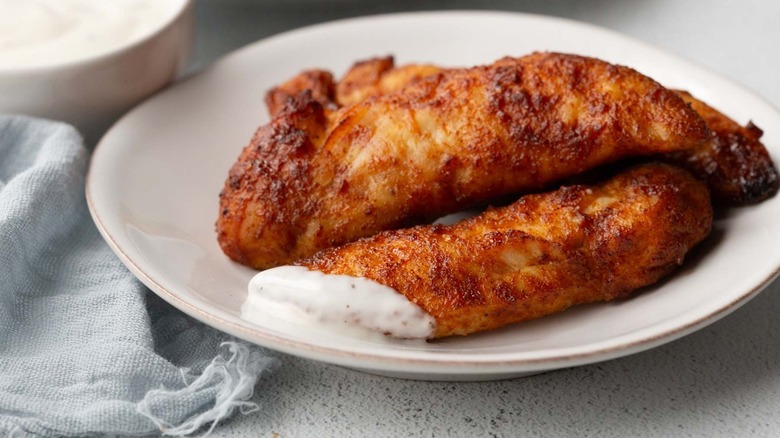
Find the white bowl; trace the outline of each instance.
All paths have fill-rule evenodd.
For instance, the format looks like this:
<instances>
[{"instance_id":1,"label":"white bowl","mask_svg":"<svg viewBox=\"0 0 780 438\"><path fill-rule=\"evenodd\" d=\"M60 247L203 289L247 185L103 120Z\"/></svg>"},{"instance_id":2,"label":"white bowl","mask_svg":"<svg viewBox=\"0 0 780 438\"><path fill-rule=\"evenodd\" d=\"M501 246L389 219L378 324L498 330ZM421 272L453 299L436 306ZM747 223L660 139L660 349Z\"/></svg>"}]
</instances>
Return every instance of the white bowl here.
<instances>
[{"instance_id":1,"label":"white bowl","mask_svg":"<svg viewBox=\"0 0 780 438\"><path fill-rule=\"evenodd\" d=\"M93 141L114 121L133 106L172 82L184 64L191 48L193 31L193 8L191 0L178 0L158 26L112 49L60 62L41 63L37 65L0 65L0 113L18 113L64 121L73 124L82 131L88 141Z\"/></svg>"}]
</instances>

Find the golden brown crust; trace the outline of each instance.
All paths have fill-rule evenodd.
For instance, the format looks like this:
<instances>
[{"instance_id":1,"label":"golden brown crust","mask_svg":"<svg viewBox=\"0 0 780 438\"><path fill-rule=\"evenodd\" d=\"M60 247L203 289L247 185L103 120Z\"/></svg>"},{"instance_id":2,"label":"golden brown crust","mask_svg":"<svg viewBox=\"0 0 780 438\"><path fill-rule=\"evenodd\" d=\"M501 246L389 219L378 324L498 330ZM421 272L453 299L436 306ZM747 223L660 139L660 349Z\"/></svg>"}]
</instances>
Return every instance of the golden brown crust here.
<instances>
[{"instance_id":1,"label":"golden brown crust","mask_svg":"<svg viewBox=\"0 0 780 438\"><path fill-rule=\"evenodd\" d=\"M683 170L665 164L650 164L631 169L597 186L569 186L550 193L525 196L510 206L492 210L452 226L423 226L386 232L320 253L297 264L328 273L366 277L394 288L435 318L437 325L435 337L462 335L491 329L557 312L576 304L610 300L625 296L638 288L654 283L681 263L686 253L709 233L713 221L709 193L702 183Z\"/></svg>"},{"instance_id":2,"label":"golden brown crust","mask_svg":"<svg viewBox=\"0 0 780 438\"><path fill-rule=\"evenodd\" d=\"M349 101L357 102L373 94L382 94L386 91L377 87L385 73L395 69L393 57L388 56L386 57L379 57L356 62L338 82L336 89L336 100L339 105L343 106Z\"/></svg>"},{"instance_id":3,"label":"golden brown crust","mask_svg":"<svg viewBox=\"0 0 780 438\"><path fill-rule=\"evenodd\" d=\"M738 206L756 203L774 196L780 187L780 178L768 152L760 140L763 131L751 123L743 127L718 111L684 91L675 91L703 117L711 131L711 138L696 147L686 151L676 152L664 157L664 161L676 164L685 168L706 181L715 200L724 204ZM445 70L431 65L408 65L393 67L392 58L378 58L358 63L348 74L344 80L355 71L374 70L374 75L362 74L360 81L351 81L348 93L336 92L334 98L338 106L351 105L369 97L388 93L401 88L414 81ZM336 89L343 88L340 81ZM299 93L306 89L298 88Z\"/></svg>"},{"instance_id":4,"label":"golden brown crust","mask_svg":"<svg viewBox=\"0 0 780 438\"><path fill-rule=\"evenodd\" d=\"M273 88L266 93L265 102L269 112L273 116L283 111L287 103L298 95L304 92L309 92L312 98L322 104L325 108L334 109L337 107L336 100L336 84L331 73L327 71L314 69L302 72L286 82Z\"/></svg>"},{"instance_id":5,"label":"golden brown crust","mask_svg":"<svg viewBox=\"0 0 780 438\"><path fill-rule=\"evenodd\" d=\"M373 96L390 93L400 89L420 78L439 72L441 68L430 65L412 64L396 67L392 57L370 59L356 63L337 84L336 89L335 100L338 105L343 106L354 104Z\"/></svg>"},{"instance_id":6,"label":"golden brown crust","mask_svg":"<svg viewBox=\"0 0 780 438\"><path fill-rule=\"evenodd\" d=\"M668 161L681 165L706 181L714 197L719 201L734 205L743 205L759 202L775 195L780 187L780 178L768 152L760 140L763 133L760 129L751 123L743 127L723 114L684 91L676 92L704 118L712 132L710 139L693 149L674 153L668 156Z\"/></svg>"},{"instance_id":7,"label":"golden brown crust","mask_svg":"<svg viewBox=\"0 0 780 438\"><path fill-rule=\"evenodd\" d=\"M266 105L270 116L273 117L282 112L286 104L301 93L310 92L313 99L327 109L332 109L357 103L369 97L394 92L418 79L442 71L439 67L421 64L413 64L396 67L392 56L367 59L355 63L337 83L330 72L315 69L302 72L282 84L270 89L266 95Z\"/></svg>"},{"instance_id":8,"label":"golden brown crust","mask_svg":"<svg viewBox=\"0 0 780 438\"><path fill-rule=\"evenodd\" d=\"M332 113L324 111L322 105L306 93L288 101L285 109L267 125L260 128L231 171L222 194L217 225L219 241L226 254L238 262L262 269L282 264L385 230L418 224L467 207L516 192L534 190L596 166L628 156L653 154L687 149L706 140L709 132L703 120L673 92L631 69L580 56L538 52L518 59L506 58L488 66L450 70L421 78L394 92L368 98Z\"/></svg>"}]
</instances>

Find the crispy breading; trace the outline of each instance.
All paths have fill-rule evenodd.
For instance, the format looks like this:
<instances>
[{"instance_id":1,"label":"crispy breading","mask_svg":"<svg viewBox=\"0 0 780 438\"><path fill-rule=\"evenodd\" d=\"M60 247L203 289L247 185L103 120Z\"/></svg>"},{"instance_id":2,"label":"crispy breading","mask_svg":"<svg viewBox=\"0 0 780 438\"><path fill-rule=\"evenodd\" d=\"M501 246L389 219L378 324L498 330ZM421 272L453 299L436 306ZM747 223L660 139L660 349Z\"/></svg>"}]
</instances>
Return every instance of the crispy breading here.
<instances>
[{"instance_id":1,"label":"crispy breading","mask_svg":"<svg viewBox=\"0 0 780 438\"><path fill-rule=\"evenodd\" d=\"M710 139L693 149L669 154L666 159L687 169L706 181L716 199L721 202L734 205L745 205L759 202L775 195L780 187L780 179L769 153L760 141L763 131L751 123L744 127L685 91L676 92L703 117L712 132Z\"/></svg>"},{"instance_id":2,"label":"crispy breading","mask_svg":"<svg viewBox=\"0 0 780 438\"><path fill-rule=\"evenodd\" d=\"M415 79L427 76L434 73L438 73L441 69L432 65L416 64L411 64L398 67L394 67L393 57L383 57L356 63L336 85L334 97L335 103L341 106L359 102L370 96L390 93L405 86Z\"/></svg>"},{"instance_id":3,"label":"crispy breading","mask_svg":"<svg viewBox=\"0 0 780 438\"><path fill-rule=\"evenodd\" d=\"M354 104L369 97L389 93L404 87L411 82L442 71L443 68L427 64L407 64L396 67L392 56L376 58L358 62L353 66L337 84L334 96L334 103L340 106L344 106ZM346 81L350 86L342 86ZM364 72L375 72L371 75Z\"/></svg>"},{"instance_id":4,"label":"crispy breading","mask_svg":"<svg viewBox=\"0 0 780 438\"><path fill-rule=\"evenodd\" d=\"M558 312L577 304L621 298L641 287L654 283L680 265L688 251L707 236L713 223L710 197L705 185L682 169L663 164L647 164L627 171L597 186L565 186L554 192L525 196L510 206L491 210L451 226L431 225L384 232L346 245L321 252L296 264L327 273L365 277L393 288L435 318L437 326L434 337L468 334L492 329Z\"/></svg>"},{"instance_id":5,"label":"crispy breading","mask_svg":"<svg viewBox=\"0 0 780 438\"><path fill-rule=\"evenodd\" d=\"M702 119L676 94L630 68L612 65L592 58L554 53L538 53L515 59L508 57L486 66L444 71L413 82L397 91L369 98L330 113L307 92L287 101L286 108L258 131L232 168L220 197L220 212L217 225L219 243L226 254L238 262L261 269L283 264L385 230L425 223L440 216L513 193L538 190L551 183L623 157L684 150L705 141L710 133Z\"/></svg>"},{"instance_id":6,"label":"crispy breading","mask_svg":"<svg viewBox=\"0 0 780 438\"><path fill-rule=\"evenodd\" d=\"M391 90L385 89L372 89L380 85L387 73L397 70L392 57L378 57L370 59L356 62L338 82L334 93L334 97L337 104L343 106L344 104L338 102L345 102L348 97L354 102L362 100L370 95L384 94L388 91L393 91L405 85L409 81L399 84L392 84L397 87Z\"/></svg>"},{"instance_id":7,"label":"crispy breading","mask_svg":"<svg viewBox=\"0 0 780 438\"><path fill-rule=\"evenodd\" d=\"M664 161L676 164L685 168L706 181L715 200L722 204L738 206L760 202L775 195L780 187L780 179L768 151L760 141L763 132L751 122L744 127L685 91L674 90L703 117L711 131L710 138L696 147L664 156ZM354 104L369 97L389 93L399 89L414 81L444 70L440 67L413 64L394 67L392 56L358 62L334 87L327 101L331 108ZM294 79L285 84L284 89L288 98L307 89L301 79ZM269 106L269 112L274 115L278 110ZM315 95L317 101L326 102Z\"/></svg>"},{"instance_id":8,"label":"crispy breading","mask_svg":"<svg viewBox=\"0 0 780 438\"><path fill-rule=\"evenodd\" d=\"M433 65L413 64L395 67L393 57L389 56L369 59L355 63L338 82L334 81L333 75L329 72L317 69L303 71L287 81L269 90L266 95L266 105L269 113L272 117L284 110L284 104L306 90L311 91L312 98L321 104L327 109L332 109L356 103L369 97L394 92L419 78L440 72L442 69Z\"/></svg>"},{"instance_id":9,"label":"crispy breading","mask_svg":"<svg viewBox=\"0 0 780 438\"><path fill-rule=\"evenodd\" d=\"M275 115L283 110L288 100L304 91L309 91L314 99L322 104L324 108L334 109L337 107L336 90L336 83L331 73L327 71L316 69L302 72L291 79L280 85L273 88L266 93L265 100L266 105L270 114Z\"/></svg>"}]
</instances>

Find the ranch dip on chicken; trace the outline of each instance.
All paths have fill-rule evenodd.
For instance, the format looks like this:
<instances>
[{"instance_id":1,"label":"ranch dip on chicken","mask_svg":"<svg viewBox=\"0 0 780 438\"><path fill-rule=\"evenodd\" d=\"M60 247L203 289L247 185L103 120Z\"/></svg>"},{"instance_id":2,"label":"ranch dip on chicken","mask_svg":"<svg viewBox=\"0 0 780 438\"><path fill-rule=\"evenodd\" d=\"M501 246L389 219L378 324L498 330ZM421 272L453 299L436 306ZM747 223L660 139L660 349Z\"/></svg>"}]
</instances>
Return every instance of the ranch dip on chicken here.
<instances>
[{"instance_id":1,"label":"ranch dip on chicken","mask_svg":"<svg viewBox=\"0 0 780 438\"><path fill-rule=\"evenodd\" d=\"M242 308L242 317L250 321L254 319L279 318L313 327L320 327L327 331L352 332L357 335L367 330L405 339L433 337L435 329L435 319L392 288L366 278L343 275L332 275L299 266L281 266L258 273L249 283L247 299Z\"/></svg>"}]
</instances>

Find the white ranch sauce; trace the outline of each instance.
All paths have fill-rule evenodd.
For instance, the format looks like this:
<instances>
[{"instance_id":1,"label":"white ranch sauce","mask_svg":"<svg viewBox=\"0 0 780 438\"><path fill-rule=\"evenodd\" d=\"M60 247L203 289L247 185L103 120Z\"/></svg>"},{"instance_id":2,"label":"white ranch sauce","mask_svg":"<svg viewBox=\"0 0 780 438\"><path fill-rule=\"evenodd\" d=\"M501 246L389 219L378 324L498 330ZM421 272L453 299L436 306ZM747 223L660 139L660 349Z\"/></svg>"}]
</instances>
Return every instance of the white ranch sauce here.
<instances>
[{"instance_id":1,"label":"white ranch sauce","mask_svg":"<svg viewBox=\"0 0 780 438\"><path fill-rule=\"evenodd\" d=\"M0 67L26 67L64 63L105 53L141 38L164 24L181 5L184 0L0 0Z\"/></svg>"},{"instance_id":2,"label":"white ranch sauce","mask_svg":"<svg viewBox=\"0 0 780 438\"><path fill-rule=\"evenodd\" d=\"M292 322L297 322L326 330L350 334L360 338L366 330L382 333L401 338L430 338L435 332L435 319L394 289L366 278L343 275L331 275L298 266L282 266L257 273L249 283L247 299L242 307L242 318L263 325L262 318L279 318Z\"/></svg>"}]
</instances>

